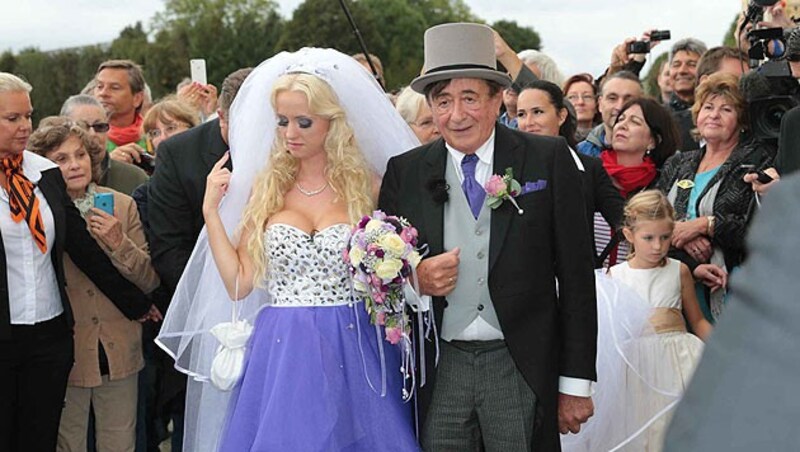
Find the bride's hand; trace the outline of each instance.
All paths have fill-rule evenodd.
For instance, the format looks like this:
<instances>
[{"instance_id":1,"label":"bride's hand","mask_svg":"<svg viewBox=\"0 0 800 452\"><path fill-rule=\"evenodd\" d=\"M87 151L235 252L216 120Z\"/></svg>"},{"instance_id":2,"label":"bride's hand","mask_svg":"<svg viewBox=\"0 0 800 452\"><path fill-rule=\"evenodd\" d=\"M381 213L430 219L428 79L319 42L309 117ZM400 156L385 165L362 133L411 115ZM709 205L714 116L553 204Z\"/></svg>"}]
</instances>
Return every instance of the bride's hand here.
<instances>
[{"instance_id":1,"label":"bride's hand","mask_svg":"<svg viewBox=\"0 0 800 452\"><path fill-rule=\"evenodd\" d=\"M228 189L231 176L231 171L223 167L229 159L229 150L215 164L207 177L207 183L202 207L203 211L204 217L212 213L217 211L220 202Z\"/></svg>"}]
</instances>

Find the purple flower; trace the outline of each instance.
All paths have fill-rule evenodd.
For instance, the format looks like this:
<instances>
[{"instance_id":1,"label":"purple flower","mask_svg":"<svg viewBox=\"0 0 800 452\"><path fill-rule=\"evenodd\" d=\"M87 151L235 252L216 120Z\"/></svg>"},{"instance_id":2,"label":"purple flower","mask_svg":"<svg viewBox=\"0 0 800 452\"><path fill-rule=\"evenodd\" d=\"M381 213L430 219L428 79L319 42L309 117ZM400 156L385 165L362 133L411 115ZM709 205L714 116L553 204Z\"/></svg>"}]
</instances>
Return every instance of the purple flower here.
<instances>
[{"instance_id":1,"label":"purple flower","mask_svg":"<svg viewBox=\"0 0 800 452\"><path fill-rule=\"evenodd\" d=\"M411 243L415 241L418 236L418 231L414 228L409 226L402 229L400 233L400 237L407 243Z\"/></svg>"}]
</instances>

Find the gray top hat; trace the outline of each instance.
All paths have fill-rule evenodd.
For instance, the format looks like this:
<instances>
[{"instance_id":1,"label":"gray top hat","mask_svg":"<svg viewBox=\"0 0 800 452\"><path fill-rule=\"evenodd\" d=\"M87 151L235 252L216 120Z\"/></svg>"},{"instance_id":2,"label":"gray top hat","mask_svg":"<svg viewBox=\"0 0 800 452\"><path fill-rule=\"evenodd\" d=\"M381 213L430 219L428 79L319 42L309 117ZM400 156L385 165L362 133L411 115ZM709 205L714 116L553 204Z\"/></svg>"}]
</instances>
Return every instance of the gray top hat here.
<instances>
[{"instance_id":1,"label":"gray top hat","mask_svg":"<svg viewBox=\"0 0 800 452\"><path fill-rule=\"evenodd\" d=\"M413 90L419 93L423 93L426 86L437 81L456 78L476 78L494 81L505 87L511 85L511 78L506 74L497 70L495 55L493 30L486 25L471 23L450 23L435 26L426 30L424 37L425 58L424 73L412 81L410 85Z\"/></svg>"}]
</instances>

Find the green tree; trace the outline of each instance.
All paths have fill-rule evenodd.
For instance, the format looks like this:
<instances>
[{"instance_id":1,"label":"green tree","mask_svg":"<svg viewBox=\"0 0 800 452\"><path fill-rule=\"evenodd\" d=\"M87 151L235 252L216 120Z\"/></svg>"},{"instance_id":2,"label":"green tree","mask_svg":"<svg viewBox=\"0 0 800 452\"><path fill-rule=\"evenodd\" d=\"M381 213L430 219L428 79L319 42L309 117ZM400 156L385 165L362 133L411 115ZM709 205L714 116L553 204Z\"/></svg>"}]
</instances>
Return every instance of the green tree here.
<instances>
[{"instance_id":1,"label":"green tree","mask_svg":"<svg viewBox=\"0 0 800 452\"><path fill-rule=\"evenodd\" d=\"M658 78L660 69L663 63L668 60L669 52L664 52L653 60L649 70L643 81L644 89L646 94L654 98L660 102L661 100L661 93L658 84Z\"/></svg>"},{"instance_id":2,"label":"green tree","mask_svg":"<svg viewBox=\"0 0 800 452\"><path fill-rule=\"evenodd\" d=\"M516 21L500 20L492 24L492 28L498 32L509 45L513 49L518 52L527 49L539 50L541 45L540 35L532 28L520 26Z\"/></svg>"},{"instance_id":3,"label":"green tree","mask_svg":"<svg viewBox=\"0 0 800 452\"><path fill-rule=\"evenodd\" d=\"M278 43L277 49L292 51L309 46L334 48L344 53L350 54L357 53L362 51L345 14L339 2L334 0L306 0L294 10L292 17L288 22ZM386 46L383 36L383 32L379 32L384 24L376 22L371 10L367 8L363 2L355 2L346 0L349 9L364 41L371 53L377 53L372 49L382 49Z\"/></svg>"},{"instance_id":4,"label":"green tree","mask_svg":"<svg viewBox=\"0 0 800 452\"><path fill-rule=\"evenodd\" d=\"M730 47L736 47L736 43L735 36L737 26L738 18L738 13L734 18L725 35L723 39L723 45Z\"/></svg>"},{"instance_id":5,"label":"green tree","mask_svg":"<svg viewBox=\"0 0 800 452\"><path fill-rule=\"evenodd\" d=\"M147 34L144 30L141 22L138 22L133 25L125 27L120 33L118 37L112 42L108 53L116 59L129 59L138 63L146 67L149 45Z\"/></svg>"},{"instance_id":6,"label":"green tree","mask_svg":"<svg viewBox=\"0 0 800 452\"><path fill-rule=\"evenodd\" d=\"M9 49L0 55L0 71L5 72L14 73L17 64L16 59L13 53Z\"/></svg>"},{"instance_id":7,"label":"green tree","mask_svg":"<svg viewBox=\"0 0 800 452\"><path fill-rule=\"evenodd\" d=\"M426 19L421 12L415 9L405 0L365 0L364 4L371 12L374 21L379 24L384 38L380 46L369 46L370 52L379 56L384 64L384 72L387 90L391 91L409 83L413 78L419 74L424 61L423 42L424 33L428 25Z\"/></svg>"},{"instance_id":8,"label":"green tree","mask_svg":"<svg viewBox=\"0 0 800 452\"><path fill-rule=\"evenodd\" d=\"M473 14L467 4L462 0L409 0L408 2L411 7L418 11L426 18L428 27L444 23L457 22L471 22L484 23L484 21Z\"/></svg>"},{"instance_id":9,"label":"green tree","mask_svg":"<svg viewBox=\"0 0 800 452\"><path fill-rule=\"evenodd\" d=\"M64 99L63 94L58 88L61 68L55 67L55 59L48 54L35 48L28 48L21 51L16 58L17 64L14 72L33 86L31 94L31 100L34 107L34 125L43 117L58 113L61 103Z\"/></svg>"},{"instance_id":10,"label":"green tree","mask_svg":"<svg viewBox=\"0 0 800 452\"><path fill-rule=\"evenodd\" d=\"M277 4L271 0L166 0L165 11L156 15L153 21L155 38L148 52L148 76L155 81L154 91L161 95L174 90L176 84L189 74L189 58L206 58L209 83L219 86L226 75L241 67L255 65L274 54L276 44L282 30L283 22L277 11Z\"/></svg>"}]
</instances>

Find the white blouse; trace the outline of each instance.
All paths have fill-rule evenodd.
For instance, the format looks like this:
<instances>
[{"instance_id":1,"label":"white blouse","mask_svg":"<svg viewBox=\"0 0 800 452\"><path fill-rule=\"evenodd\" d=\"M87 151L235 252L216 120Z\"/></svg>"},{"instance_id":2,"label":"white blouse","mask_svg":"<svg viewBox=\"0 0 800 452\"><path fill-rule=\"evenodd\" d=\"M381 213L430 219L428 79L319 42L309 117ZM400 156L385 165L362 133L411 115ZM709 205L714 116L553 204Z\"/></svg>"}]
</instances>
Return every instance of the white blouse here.
<instances>
[{"instance_id":1,"label":"white blouse","mask_svg":"<svg viewBox=\"0 0 800 452\"><path fill-rule=\"evenodd\" d=\"M51 254L55 241L55 227L53 213L38 186L42 171L57 167L53 162L31 152L24 151L22 166L23 172L28 179L36 185L34 192L38 198L41 216L44 224L47 243L47 253L42 253L34 242L27 223L23 221L16 223L11 218L8 192L0 187L0 230L5 251L9 306L11 325L31 325L54 318L63 312L63 308L54 267L51 258Z\"/></svg>"}]
</instances>

